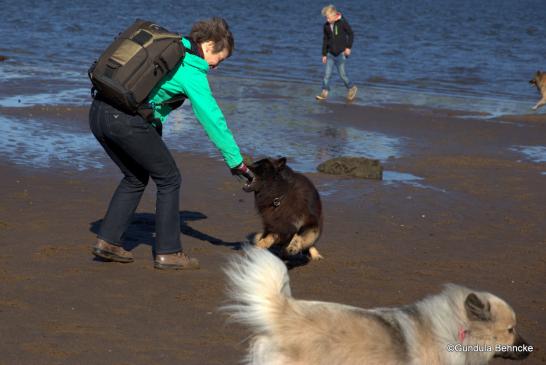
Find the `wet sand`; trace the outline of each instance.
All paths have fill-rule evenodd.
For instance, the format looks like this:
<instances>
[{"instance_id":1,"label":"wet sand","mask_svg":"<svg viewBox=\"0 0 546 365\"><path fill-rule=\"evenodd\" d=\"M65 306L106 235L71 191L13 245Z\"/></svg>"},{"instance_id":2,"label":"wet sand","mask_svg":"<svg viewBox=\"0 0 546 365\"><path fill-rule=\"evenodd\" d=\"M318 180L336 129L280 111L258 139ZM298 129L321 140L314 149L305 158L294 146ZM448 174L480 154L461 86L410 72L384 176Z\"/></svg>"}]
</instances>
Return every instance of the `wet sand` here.
<instances>
[{"instance_id":1,"label":"wet sand","mask_svg":"<svg viewBox=\"0 0 546 365\"><path fill-rule=\"evenodd\" d=\"M228 324L218 308L224 301L224 278L221 268L248 234L260 229L251 195L245 194L222 162L201 155L175 153L183 178L181 208L183 243L186 252L200 259L203 268L195 272L165 272L153 269L151 246L153 239L154 186L149 186L126 237L126 247L136 255L134 264L107 263L94 259L90 253L96 230L120 176L109 161L103 170L33 169L1 161L0 252L0 364L237 364L245 352L247 331L238 325ZM290 270L293 295L298 298L339 302L362 307L405 305L440 290L443 283L451 282L494 293L511 304L518 315L518 331L538 348L524 364L546 364L546 163L527 160L511 146L546 145L546 116L511 116L503 121L460 118L454 112L406 107L367 108L350 105L324 104L324 112L313 118L410 139L402 157L386 160L385 168L422 177L421 186L344 178L314 173L308 175L324 193L325 229L318 246L326 259ZM33 117L86 125L86 109L32 109ZM509 361L497 360L492 364L503 364ZM21 108L12 113L29 113Z\"/></svg>"}]
</instances>

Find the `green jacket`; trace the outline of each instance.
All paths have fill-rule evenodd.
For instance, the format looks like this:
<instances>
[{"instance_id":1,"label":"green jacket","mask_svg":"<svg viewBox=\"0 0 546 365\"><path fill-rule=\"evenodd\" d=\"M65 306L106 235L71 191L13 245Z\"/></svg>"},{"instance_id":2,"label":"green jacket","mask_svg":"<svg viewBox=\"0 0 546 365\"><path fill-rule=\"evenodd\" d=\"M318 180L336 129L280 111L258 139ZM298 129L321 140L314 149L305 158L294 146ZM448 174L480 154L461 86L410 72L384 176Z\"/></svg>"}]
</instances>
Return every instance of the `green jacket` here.
<instances>
[{"instance_id":1,"label":"green jacket","mask_svg":"<svg viewBox=\"0 0 546 365\"><path fill-rule=\"evenodd\" d=\"M208 136L221 153L228 167L232 168L238 166L243 160L238 146L226 122L225 118L212 93L207 77L209 66L205 60L195 55L186 52L183 62L164 79L152 92L149 100L151 104L158 104L170 99L174 96L181 93L185 94L191 103L194 114L205 130ZM164 123L171 109L168 105L156 105L154 109L154 117ZM182 42L186 48L191 48L190 42L183 37Z\"/></svg>"}]
</instances>

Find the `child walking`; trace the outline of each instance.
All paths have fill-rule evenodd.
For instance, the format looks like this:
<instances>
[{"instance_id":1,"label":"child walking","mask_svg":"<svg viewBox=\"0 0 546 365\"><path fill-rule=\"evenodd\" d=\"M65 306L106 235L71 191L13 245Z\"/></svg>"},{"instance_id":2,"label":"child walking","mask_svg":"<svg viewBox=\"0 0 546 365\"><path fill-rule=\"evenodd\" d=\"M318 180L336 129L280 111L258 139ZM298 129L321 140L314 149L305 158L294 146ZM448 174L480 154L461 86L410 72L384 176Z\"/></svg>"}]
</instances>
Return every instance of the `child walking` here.
<instances>
[{"instance_id":1,"label":"child walking","mask_svg":"<svg viewBox=\"0 0 546 365\"><path fill-rule=\"evenodd\" d=\"M323 30L324 35L323 39L322 56L322 63L327 65L322 85L322 92L316 96L316 100L323 100L327 99L330 88L330 80L334 65L336 66L337 70L347 89L347 100L351 101L355 99L358 89L350 80L347 75L345 69L345 64L348 56L350 55L353 41L353 32L347 20L336 9L334 5L328 5L323 8L321 13L326 19Z\"/></svg>"}]
</instances>

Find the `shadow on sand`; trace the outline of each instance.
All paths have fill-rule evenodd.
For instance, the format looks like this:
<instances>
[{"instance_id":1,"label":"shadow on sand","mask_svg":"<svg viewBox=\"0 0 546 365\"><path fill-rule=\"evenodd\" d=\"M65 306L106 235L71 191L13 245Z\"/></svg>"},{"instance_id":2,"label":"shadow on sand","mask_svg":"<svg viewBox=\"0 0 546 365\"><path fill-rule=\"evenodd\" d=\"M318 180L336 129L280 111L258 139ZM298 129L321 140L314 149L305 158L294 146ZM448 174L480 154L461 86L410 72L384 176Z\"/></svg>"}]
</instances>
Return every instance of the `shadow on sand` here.
<instances>
[{"instance_id":1,"label":"shadow on sand","mask_svg":"<svg viewBox=\"0 0 546 365\"><path fill-rule=\"evenodd\" d=\"M123 237L123 246L126 250L130 251L142 243L154 247L155 241L155 214L149 213L136 213L132 221ZM203 213L191 211L180 211L180 229L182 234L195 238L202 241L208 242L214 245L229 246L238 251L244 242L230 242L214 237L190 227L189 222L207 219L207 216ZM97 235L102 219L90 223L90 231Z\"/></svg>"},{"instance_id":2,"label":"shadow on sand","mask_svg":"<svg viewBox=\"0 0 546 365\"><path fill-rule=\"evenodd\" d=\"M145 244L154 247L155 241L155 214L149 213L136 213L132 221L123 237L123 246L126 250L130 251L141 244ZM244 244L251 244L254 233L249 234L244 241L238 241L232 242L223 240L192 228L188 223L194 221L202 220L208 217L204 214L199 212L189 211L180 211L180 227L181 233L199 240L207 242L214 245L231 247L234 250L240 250ZM308 256L304 254L300 254L288 257L283 255L282 248L276 247L271 247L270 251L283 260L289 269L305 265L309 262ZM97 235L102 219L90 223L90 231ZM97 258L95 259L103 261Z\"/></svg>"}]
</instances>

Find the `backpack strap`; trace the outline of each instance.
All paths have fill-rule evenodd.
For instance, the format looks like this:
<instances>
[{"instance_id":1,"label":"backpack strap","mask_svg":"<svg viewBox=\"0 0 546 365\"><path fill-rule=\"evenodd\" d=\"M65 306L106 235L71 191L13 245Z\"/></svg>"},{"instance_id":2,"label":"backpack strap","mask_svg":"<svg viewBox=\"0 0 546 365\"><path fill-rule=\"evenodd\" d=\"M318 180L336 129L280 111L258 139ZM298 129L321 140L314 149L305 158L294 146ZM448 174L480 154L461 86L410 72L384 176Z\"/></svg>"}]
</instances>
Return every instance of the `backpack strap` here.
<instances>
[{"instance_id":1,"label":"backpack strap","mask_svg":"<svg viewBox=\"0 0 546 365\"><path fill-rule=\"evenodd\" d=\"M154 114L154 110L156 105L169 105L171 108L173 110L179 107L183 104L187 97L185 94L178 94L172 98L163 102L159 103L147 103L139 107L137 113L150 123L155 122Z\"/></svg>"},{"instance_id":2,"label":"backpack strap","mask_svg":"<svg viewBox=\"0 0 546 365\"><path fill-rule=\"evenodd\" d=\"M173 110L181 106L187 97L185 94L178 94L172 98L163 102L154 105L169 105ZM150 107L153 107L153 105L150 105Z\"/></svg>"},{"instance_id":3,"label":"backpack strap","mask_svg":"<svg viewBox=\"0 0 546 365\"><path fill-rule=\"evenodd\" d=\"M176 109L182 105L187 98L186 94L178 94L172 98L163 102L152 105L151 103L147 103L141 106L139 109L151 109L153 110L155 105L169 105L172 109L172 110ZM185 51L198 57L202 57L201 56L198 50L198 44L190 38L186 38L190 41L190 48L185 47ZM153 112L151 113L153 116ZM150 119L148 115L148 119Z\"/></svg>"}]
</instances>

